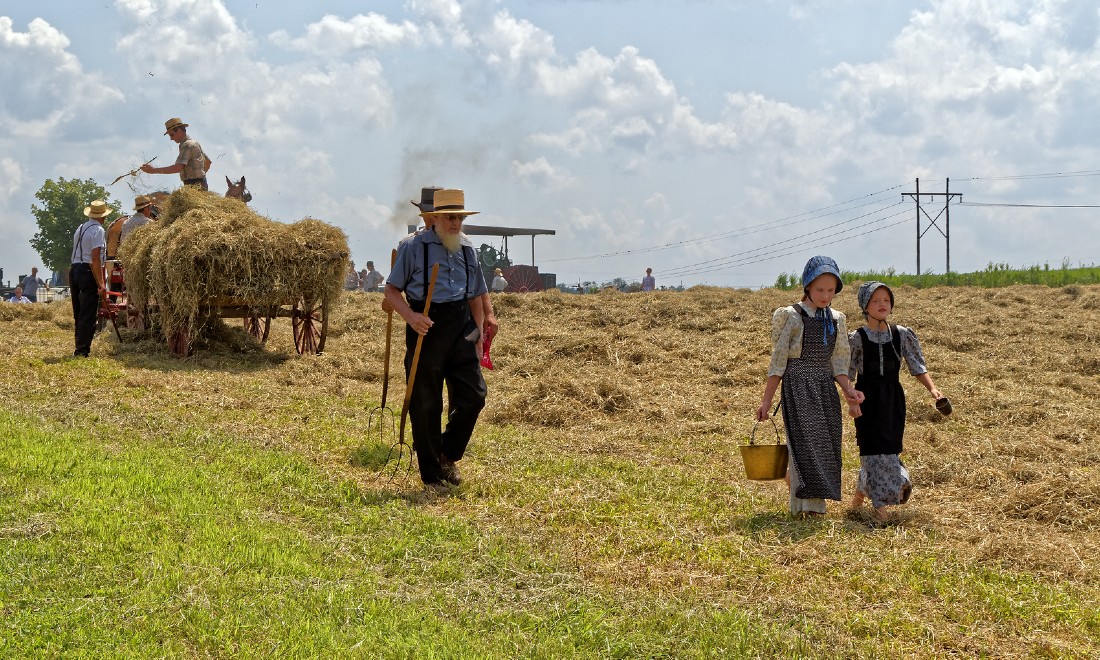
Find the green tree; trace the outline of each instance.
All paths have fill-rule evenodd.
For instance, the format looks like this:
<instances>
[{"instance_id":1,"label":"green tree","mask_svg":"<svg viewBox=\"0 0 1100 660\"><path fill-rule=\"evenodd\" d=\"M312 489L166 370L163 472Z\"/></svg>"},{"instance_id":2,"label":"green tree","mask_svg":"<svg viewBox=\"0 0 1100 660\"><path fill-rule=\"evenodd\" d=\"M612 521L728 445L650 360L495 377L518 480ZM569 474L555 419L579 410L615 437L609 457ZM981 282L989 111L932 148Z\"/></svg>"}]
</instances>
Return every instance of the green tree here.
<instances>
[{"instance_id":1,"label":"green tree","mask_svg":"<svg viewBox=\"0 0 1100 660\"><path fill-rule=\"evenodd\" d=\"M84 180L58 178L57 182L47 179L35 196L43 205L32 204L31 209L40 230L30 240L31 246L38 252L46 268L55 271L66 271L70 265L73 237L78 226L87 220L83 212L86 206L95 199L102 199L115 210L103 221L105 226L121 215L104 188L90 179Z\"/></svg>"}]
</instances>

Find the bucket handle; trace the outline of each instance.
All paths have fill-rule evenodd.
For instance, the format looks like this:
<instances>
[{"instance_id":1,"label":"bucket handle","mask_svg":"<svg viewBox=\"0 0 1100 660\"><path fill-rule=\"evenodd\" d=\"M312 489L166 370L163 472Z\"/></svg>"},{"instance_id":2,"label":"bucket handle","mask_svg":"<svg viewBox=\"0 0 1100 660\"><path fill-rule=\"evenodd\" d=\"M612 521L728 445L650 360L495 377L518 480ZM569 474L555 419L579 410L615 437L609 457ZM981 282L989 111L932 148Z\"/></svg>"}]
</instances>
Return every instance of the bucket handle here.
<instances>
[{"instance_id":1,"label":"bucket handle","mask_svg":"<svg viewBox=\"0 0 1100 660\"><path fill-rule=\"evenodd\" d=\"M774 416L768 418L773 425L775 431L776 437L776 445L781 445L782 443L780 436L778 427L775 421ZM760 422L758 421L754 424L750 438L750 446L755 445L755 434Z\"/></svg>"}]
</instances>

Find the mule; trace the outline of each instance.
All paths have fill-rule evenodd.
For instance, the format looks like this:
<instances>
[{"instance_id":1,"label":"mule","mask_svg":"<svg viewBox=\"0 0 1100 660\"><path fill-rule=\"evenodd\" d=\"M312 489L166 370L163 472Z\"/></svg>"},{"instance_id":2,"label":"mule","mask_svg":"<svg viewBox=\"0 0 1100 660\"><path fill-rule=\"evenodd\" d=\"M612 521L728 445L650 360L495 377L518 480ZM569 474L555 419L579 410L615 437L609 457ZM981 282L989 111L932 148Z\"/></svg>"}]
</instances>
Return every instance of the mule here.
<instances>
[{"instance_id":1,"label":"mule","mask_svg":"<svg viewBox=\"0 0 1100 660\"><path fill-rule=\"evenodd\" d=\"M238 182L234 182L226 175L226 181L228 188L224 197L238 199L245 203L251 202L252 197L250 192L246 186L246 181L243 175Z\"/></svg>"}]
</instances>

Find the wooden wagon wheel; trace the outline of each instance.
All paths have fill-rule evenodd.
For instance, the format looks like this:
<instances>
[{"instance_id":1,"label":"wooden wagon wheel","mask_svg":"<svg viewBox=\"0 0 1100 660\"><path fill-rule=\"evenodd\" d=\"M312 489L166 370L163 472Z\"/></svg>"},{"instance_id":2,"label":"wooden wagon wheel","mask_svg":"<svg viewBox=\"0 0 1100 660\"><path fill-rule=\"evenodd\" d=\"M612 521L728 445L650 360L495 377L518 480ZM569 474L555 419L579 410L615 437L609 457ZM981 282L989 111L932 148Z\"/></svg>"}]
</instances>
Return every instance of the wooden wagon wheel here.
<instances>
[{"instance_id":1,"label":"wooden wagon wheel","mask_svg":"<svg viewBox=\"0 0 1100 660\"><path fill-rule=\"evenodd\" d=\"M265 310L262 322L259 313L255 312L248 316L243 317L243 328L247 333L261 342L265 343L269 335L272 317L269 310Z\"/></svg>"},{"instance_id":2,"label":"wooden wagon wheel","mask_svg":"<svg viewBox=\"0 0 1100 660\"><path fill-rule=\"evenodd\" d=\"M168 340L169 350L178 357L183 358L192 355L192 349L189 329L185 326L181 326L172 332Z\"/></svg>"},{"instance_id":3,"label":"wooden wagon wheel","mask_svg":"<svg viewBox=\"0 0 1100 660\"><path fill-rule=\"evenodd\" d=\"M328 321L328 298L323 296L321 300L304 298L295 303L293 311L292 320L294 341L297 352L301 355L307 352L314 354L320 354L323 350L327 333Z\"/></svg>"}]
</instances>

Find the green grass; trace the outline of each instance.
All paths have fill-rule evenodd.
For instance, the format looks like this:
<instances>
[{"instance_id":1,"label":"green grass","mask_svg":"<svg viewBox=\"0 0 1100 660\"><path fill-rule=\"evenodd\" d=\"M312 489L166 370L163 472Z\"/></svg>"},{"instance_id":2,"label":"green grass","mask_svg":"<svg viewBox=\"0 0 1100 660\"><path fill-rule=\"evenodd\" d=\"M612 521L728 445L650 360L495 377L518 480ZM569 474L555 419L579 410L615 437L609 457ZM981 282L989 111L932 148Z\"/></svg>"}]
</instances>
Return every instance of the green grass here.
<instances>
[{"instance_id":1,"label":"green grass","mask_svg":"<svg viewBox=\"0 0 1100 660\"><path fill-rule=\"evenodd\" d=\"M909 560L867 563L880 541L860 547L862 528L824 526L757 511L725 511L715 487L688 465L653 465L641 470L613 457L576 462L541 449L515 468L521 479L437 499L417 491L386 494L326 475L295 451L261 448L194 427L152 437L101 425L75 432L9 413L0 413L0 656L54 656L497 657L703 657L825 655L838 625L869 641L834 650L864 655L884 650L921 653L914 641L933 634L937 622L915 621L888 603L913 598L939 600L950 625L981 631L992 619L1011 629L1049 625L1100 633L1095 612L1085 610L1071 591L1001 571L958 565L911 547ZM624 555L650 557L653 566L694 565L698 587L671 573L668 591L643 589L600 572ZM778 610L768 604L769 593L823 589L804 612ZM805 562L832 544L843 544L862 572L852 575L840 564ZM760 590L761 606L746 608L716 594L753 587ZM842 587L868 609L845 611ZM540 510L540 532L519 513ZM567 547L589 549L591 554L566 554ZM497 429L505 444L516 434Z\"/></svg>"},{"instance_id":2,"label":"green grass","mask_svg":"<svg viewBox=\"0 0 1100 660\"><path fill-rule=\"evenodd\" d=\"M884 271L869 271L865 272L843 271L843 281L881 281L891 286L909 285L918 288L941 286L972 286L986 288L1004 287L1021 284L1057 287L1100 283L1100 267L1093 266L1072 268L1065 262L1054 268L1047 264L1020 269L1013 268L1006 263L995 264L990 262L984 270L968 273L953 272L941 274L926 273L917 275L900 273L891 268ZM800 275L795 273L783 273L778 276L775 284L776 288L788 290L801 288Z\"/></svg>"}]
</instances>

